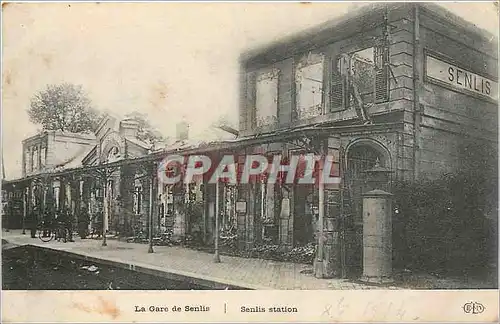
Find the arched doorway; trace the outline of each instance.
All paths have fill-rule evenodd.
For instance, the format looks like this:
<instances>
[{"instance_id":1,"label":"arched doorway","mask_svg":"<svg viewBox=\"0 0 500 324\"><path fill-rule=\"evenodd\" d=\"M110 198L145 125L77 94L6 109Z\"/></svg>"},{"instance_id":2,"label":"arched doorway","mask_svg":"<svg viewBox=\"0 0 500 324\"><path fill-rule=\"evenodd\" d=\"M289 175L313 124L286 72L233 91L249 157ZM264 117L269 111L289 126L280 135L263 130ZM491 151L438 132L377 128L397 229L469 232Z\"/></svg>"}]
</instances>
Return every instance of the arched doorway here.
<instances>
[{"instance_id":1,"label":"arched doorway","mask_svg":"<svg viewBox=\"0 0 500 324\"><path fill-rule=\"evenodd\" d=\"M344 208L347 215L345 224L346 230L346 265L348 276L358 277L362 275L363 249L363 205L362 194L370 190L368 182L368 175L366 171L372 169L377 165L390 168L390 156L388 150L381 144L373 140L365 139L353 142L347 147L346 154L346 170L344 176L346 204Z\"/></svg>"}]
</instances>

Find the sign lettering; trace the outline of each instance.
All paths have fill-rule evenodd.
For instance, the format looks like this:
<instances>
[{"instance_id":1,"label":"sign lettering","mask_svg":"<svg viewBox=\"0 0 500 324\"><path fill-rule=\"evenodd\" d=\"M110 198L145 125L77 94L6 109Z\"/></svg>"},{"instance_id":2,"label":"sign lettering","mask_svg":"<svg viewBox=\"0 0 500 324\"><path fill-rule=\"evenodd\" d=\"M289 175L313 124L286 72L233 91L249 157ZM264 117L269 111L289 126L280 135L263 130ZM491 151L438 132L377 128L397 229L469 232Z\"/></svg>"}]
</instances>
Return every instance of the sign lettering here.
<instances>
[{"instance_id":1,"label":"sign lettering","mask_svg":"<svg viewBox=\"0 0 500 324\"><path fill-rule=\"evenodd\" d=\"M498 100L498 83L489 79L446 62L437 59L428 55L426 56L426 69L427 77L447 84L459 90L463 90L484 96L494 100Z\"/></svg>"}]
</instances>

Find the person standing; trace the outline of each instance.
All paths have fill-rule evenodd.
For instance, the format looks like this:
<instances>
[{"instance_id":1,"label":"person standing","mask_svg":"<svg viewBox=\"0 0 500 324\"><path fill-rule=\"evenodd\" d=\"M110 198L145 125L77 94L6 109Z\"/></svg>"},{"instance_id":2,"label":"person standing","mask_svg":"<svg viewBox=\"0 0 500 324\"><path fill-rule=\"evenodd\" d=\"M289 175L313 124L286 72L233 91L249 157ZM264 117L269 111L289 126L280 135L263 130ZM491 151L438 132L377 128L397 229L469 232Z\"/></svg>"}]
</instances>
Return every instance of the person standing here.
<instances>
[{"instance_id":1,"label":"person standing","mask_svg":"<svg viewBox=\"0 0 500 324\"><path fill-rule=\"evenodd\" d=\"M60 226L64 229L62 235L61 239L65 241L74 242L72 238L72 218L67 207L63 207L60 214L59 222Z\"/></svg>"},{"instance_id":2,"label":"person standing","mask_svg":"<svg viewBox=\"0 0 500 324\"><path fill-rule=\"evenodd\" d=\"M38 217L38 208L35 204L32 209L30 213L28 213L28 217L27 222L31 232L31 236L32 238L36 238L37 223Z\"/></svg>"},{"instance_id":3,"label":"person standing","mask_svg":"<svg viewBox=\"0 0 500 324\"><path fill-rule=\"evenodd\" d=\"M78 219L78 230L80 238L85 239L88 234L88 228L90 219L89 216L87 208L83 207L81 207Z\"/></svg>"},{"instance_id":4,"label":"person standing","mask_svg":"<svg viewBox=\"0 0 500 324\"><path fill-rule=\"evenodd\" d=\"M47 237L47 236L51 235L51 231L52 231L54 227L53 224L53 217L49 208L46 208L44 213L43 216L44 227L43 228L43 237Z\"/></svg>"},{"instance_id":5,"label":"person standing","mask_svg":"<svg viewBox=\"0 0 500 324\"><path fill-rule=\"evenodd\" d=\"M66 208L65 213L65 225L67 236L67 238L68 242L74 242L73 237L73 216L70 210L71 209Z\"/></svg>"}]
</instances>

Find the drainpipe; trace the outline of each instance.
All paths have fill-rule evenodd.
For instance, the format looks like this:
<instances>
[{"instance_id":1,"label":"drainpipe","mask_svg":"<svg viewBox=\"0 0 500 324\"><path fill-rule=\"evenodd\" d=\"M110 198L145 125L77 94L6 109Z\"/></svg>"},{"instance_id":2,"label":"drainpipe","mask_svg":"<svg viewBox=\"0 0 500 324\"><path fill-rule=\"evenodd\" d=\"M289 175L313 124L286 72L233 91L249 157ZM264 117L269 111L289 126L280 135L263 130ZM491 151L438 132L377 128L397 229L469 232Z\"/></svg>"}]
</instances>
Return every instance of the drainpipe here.
<instances>
[{"instance_id":1,"label":"drainpipe","mask_svg":"<svg viewBox=\"0 0 500 324\"><path fill-rule=\"evenodd\" d=\"M414 124L413 131L414 139L413 162L413 178L415 181L418 177L419 169L418 171L419 165L420 133L421 112L420 105L420 91L422 84L422 78L420 69L422 65L420 34L419 9L419 4L415 4L414 11L414 36L413 59L413 64L414 108Z\"/></svg>"}]
</instances>

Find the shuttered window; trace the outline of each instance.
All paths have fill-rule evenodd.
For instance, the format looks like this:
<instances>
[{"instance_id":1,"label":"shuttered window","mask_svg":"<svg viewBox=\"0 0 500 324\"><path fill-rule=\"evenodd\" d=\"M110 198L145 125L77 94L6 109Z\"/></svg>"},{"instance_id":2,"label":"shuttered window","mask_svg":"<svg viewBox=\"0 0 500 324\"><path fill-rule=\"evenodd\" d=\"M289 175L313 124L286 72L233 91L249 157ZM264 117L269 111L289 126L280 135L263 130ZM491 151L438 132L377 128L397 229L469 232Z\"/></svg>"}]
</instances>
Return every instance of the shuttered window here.
<instances>
[{"instance_id":1,"label":"shuttered window","mask_svg":"<svg viewBox=\"0 0 500 324\"><path fill-rule=\"evenodd\" d=\"M389 72L388 68L389 56L389 51L388 46L383 45L375 47L374 53L375 69L375 102L383 102L388 100L389 96Z\"/></svg>"},{"instance_id":2,"label":"shuttered window","mask_svg":"<svg viewBox=\"0 0 500 324\"><path fill-rule=\"evenodd\" d=\"M340 58L336 59L332 62L332 77L330 87L330 112L339 111L345 109L346 105L347 93L347 81L346 76L341 73L341 71L345 66L344 59Z\"/></svg>"},{"instance_id":3,"label":"shuttered window","mask_svg":"<svg viewBox=\"0 0 500 324\"><path fill-rule=\"evenodd\" d=\"M363 104L378 103L388 101L389 97L389 50L387 45L384 41L383 44L377 46L364 49L359 51L341 55L332 62L332 70L330 86L330 112L335 112L354 106L354 85L359 94Z\"/></svg>"}]
</instances>

